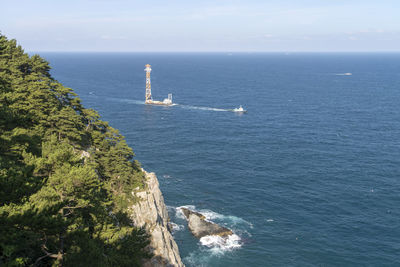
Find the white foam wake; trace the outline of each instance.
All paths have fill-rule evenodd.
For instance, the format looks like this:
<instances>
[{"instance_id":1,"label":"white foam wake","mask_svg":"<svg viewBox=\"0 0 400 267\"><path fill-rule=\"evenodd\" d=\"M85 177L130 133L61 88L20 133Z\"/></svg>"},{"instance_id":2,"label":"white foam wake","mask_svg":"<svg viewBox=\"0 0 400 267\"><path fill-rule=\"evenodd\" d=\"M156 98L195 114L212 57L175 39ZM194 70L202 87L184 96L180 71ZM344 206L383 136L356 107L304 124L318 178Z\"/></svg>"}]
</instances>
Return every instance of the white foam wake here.
<instances>
[{"instance_id":1,"label":"white foam wake","mask_svg":"<svg viewBox=\"0 0 400 267\"><path fill-rule=\"evenodd\" d=\"M214 111L218 111L223 112L230 111L232 110L226 109L225 109L209 107L196 106L188 105L176 104L182 108L187 109L199 110Z\"/></svg>"},{"instance_id":2,"label":"white foam wake","mask_svg":"<svg viewBox=\"0 0 400 267\"><path fill-rule=\"evenodd\" d=\"M122 98L110 97L106 97L107 100L111 100L112 101L125 103L134 104L143 105L146 103L143 101L131 99Z\"/></svg>"},{"instance_id":3,"label":"white foam wake","mask_svg":"<svg viewBox=\"0 0 400 267\"><path fill-rule=\"evenodd\" d=\"M353 74L351 73L339 73L334 75L341 76L350 76Z\"/></svg>"},{"instance_id":4,"label":"white foam wake","mask_svg":"<svg viewBox=\"0 0 400 267\"><path fill-rule=\"evenodd\" d=\"M226 109L210 107L197 106L187 105L174 103L169 106L176 106L180 107L184 109L201 110L209 111L226 112L232 112L235 110L231 109ZM141 105L145 105L145 101L138 100L132 99L121 98L111 97L104 97L108 100L118 102L133 104ZM94 92L89 92L89 95L96 97L99 97L95 95Z\"/></svg>"}]
</instances>

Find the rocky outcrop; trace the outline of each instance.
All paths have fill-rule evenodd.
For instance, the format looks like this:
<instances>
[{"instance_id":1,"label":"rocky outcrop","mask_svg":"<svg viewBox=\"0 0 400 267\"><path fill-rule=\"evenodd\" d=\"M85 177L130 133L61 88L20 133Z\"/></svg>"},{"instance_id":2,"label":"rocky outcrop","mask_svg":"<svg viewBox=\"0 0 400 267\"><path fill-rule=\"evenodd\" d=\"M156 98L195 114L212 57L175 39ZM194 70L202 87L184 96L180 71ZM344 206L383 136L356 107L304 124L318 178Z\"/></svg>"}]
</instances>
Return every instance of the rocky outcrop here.
<instances>
[{"instance_id":1,"label":"rocky outcrop","mask_svg":"<svg viewBox=\"0 0 400 267\"><path fill-rule=\"evenodd\" d=\"M182 211L188 221L188 227L189 229L195 237L200 238L209 235L217 235L222 237L226 237L233 234L233 232L229 229L221 226L215 223L207 221L204 215L194 211L192 211L186 208L181 208Z\"/></svg>"},{"instance_id":2,"label":"rocky outcrop","mask_svg":"<svg viewBox=\"0 0 400 267\"><path fill-rule=\"evenodd\" d=\"M170 266L179 267L183 266L177 245L172 236L169 230L168 223L169 219L167 209L161 192L159 188L159 184L155 174L145 172L147 180L147 190L134 193L140 200L136 204L131 207L132 219L136 226L140 227L144 226L150 235L150 244L148 248L154 255L152 258L143 263L143 266L148 267L153 267Z\"/></svg>"}]
</instances>

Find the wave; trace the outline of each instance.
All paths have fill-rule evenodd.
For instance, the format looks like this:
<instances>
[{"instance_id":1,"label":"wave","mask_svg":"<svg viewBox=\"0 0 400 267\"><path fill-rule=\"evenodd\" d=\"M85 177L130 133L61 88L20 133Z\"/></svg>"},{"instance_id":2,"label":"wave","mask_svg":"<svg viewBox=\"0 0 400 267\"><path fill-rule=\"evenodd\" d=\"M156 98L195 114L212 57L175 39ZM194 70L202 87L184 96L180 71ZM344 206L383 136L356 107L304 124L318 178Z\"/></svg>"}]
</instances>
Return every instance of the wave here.
<instances>
[{"instance_id":1,"label":"wave","mask_svg":"<svg viewBox=\"0 0 400 267\"><path fill-rule=\"evenodd\" d=\"M175 208L175 215L177 218L186 220L186 218L182 211L182 208L185 208L195 211L195 206L191 205L183 205L185 206L180 206Z\"/></svg>"},{"instance_id":2,"label":"wave","mask_svg":"<svg viewBox=\"0 0 400 267\"><path fill-rule=\"evenodd\" d=\"M253 225L249 222L245 220L242 218L232 215L224 215L213 211L208 209L198 209L193 205L185 205L176 208L176 213L177 217L181 218L186 219L182 212L181 208L186 208L200 213L205 216L206 220L213 222L221 222L225 225L227 225L233 227L243 225L253 228Z\"/></svg>"},{"instance_id":3,"label":"wave","mask_svg":"<svg viewBox=\"0 0 400 267\"><path fill-rule=\"evenodd\" d=\"M125 103L133 104L144 105L145 103L145 101L138 100L132 99L123 98L111 97L97 95L92 91L90 92L89 93L90 97L96 98L100 98L100 97L110 101Z\"/></svg>"},{"instance_id":4,"label":"wave","mask_svg":"<svg viewBox=\"0 0 400 267\"><path fill-rule=\"evenodd\" d=\"M172 228L172 232L175 232L180 231L186 228L185 227L184 225L180 225L172 222L170 222L170 224Z\"/></svg>"},{"instance_id":5,"label":"wave","mask_svg":"<svg viewBox=\"0 0 400 267\"><path fill-rule=\"evenodd\" d=\"M350 76L353 74L351 73L338 73L334 75L341 76Z\"/></svg>"},{"instance_id":6,"label":"wave","mask_svg":"<svg viewBox=\"0 0 400 267\"><path fill-rule=\"evenodd\" d=\"M248 231L249 227L251 230L254 226L249 222L239 217L232 215L224 215L213 211L208 209L196 209L196 206L192 205L186 205L175 208L175 214L176 218L187 220L182 211L182 208L184 208L201 213L203 216L204 214L206 220L215 223L217 223L232 230L233 234L226 237L222 237L214 235L205 236L200 239L200 244L210 249L214 252L221 253L235 249L240 248L243 244L241 236L245 236L250 237L251 235Z\"/></svg>"},{"instance_id":7,"label":"wave","mask_svg":"<svg viewBox=\"0 0 400 267\"><path fill-rule=\"evenodd\" d=\"M195 106L189 105L177 104L177 106L178 106L185 109L201 110L212 111L216 111L223 112L232 111L232 109L225 109L209 107Z\"/></svg>"},{"instance_id":8,"label":"wave","mask_svg":"<svg viewBox=\"0 0 400 267\"><path fill-rule=\"evenodd\" d=\"M186 266L206 267L212 265L213 259L213 257L211 257L215 255L208 255L208 253L205 254L201 251L196 251L189 253L189 255L184 258L183 259L184 262Z\"/></svg>"},{"instance_id":9,"label":"wave","mask_svg":"<svg viewBox=\"0 0 400 267\"><path fill-rule=\"evenodd\" d=\"M223 215L207 209L203 209L203 210L198 211L206 217L206 219L211 221L215 220L219 221L223 221L230 225L235 225L246 224L250 226L252 229L253 225L251 223L239 217L231 215Z\"/></svg>"},{"instance_id":10,"label":"wave","mask_svg":"<svg viewBox=\"0 0 400 267\"><path fill-rule=\"evenodd\" d=\"M184 109L201 110L208 111L227 112L234 112L234 110L232 109L226 109L210 107L197 106L181 104L173 103L173 104L169 106L177 106ZM126 103L132 104L145 105L145 101L138 100L132 99L121 98L111 97L105 97L105 99L112 101ZM101 97L96 95L95 95L93 91L88 93L93 97Z\"/></svg>"},{"instance_id":11,"label":"wave","mask_svg":"<svg viewBox=\"0 0 400 267\"><path fill-rule=\"evenodd\" d=\"M120 102L132 104L137 104L144 105L145 103L145 101L143 101L131 99L118 98L112 97L107 97L108 101L109 100Z\"/></svg>"},{"instance_id":12,"label":"wave","mask_svg":"<svg viewBox=\"0 0 400 267\"><path fill-rule=\"evenodd\" d=\"M226 251L229 251L234 249L239 248L242 246L241 242L241 238L237 235L236 234L232 234L225 238L215 235L210 235L200 238L200 241L201 245L211 248L212 252L217 253L222 253Z\"/></svg>"},{"instance_id":13,"label":"wave","mask_svg":"<svg viewBox=\"0 0 400 267\"><path fill-rule=\"evenodd\" d=\"M187 220L182 211L182 208L186 208L190 210L198 212L205 216L205 219L212 222L217 223L232 230L234 233L226 237L223 237L215 235L210 235L199 238L198 247L189 253L183 260L187 266L213 266L215 262L218 258L225 257L226 254L234 253L234 251L239 249L246 244L251 236L249 232L254 227L251 223L239 217L232 215L226 215L218 213L209 209L198 209L193 205L185 205L177 207L167 206L174 221L177 222L182 223Z\"/></svg>"}]
</instances>

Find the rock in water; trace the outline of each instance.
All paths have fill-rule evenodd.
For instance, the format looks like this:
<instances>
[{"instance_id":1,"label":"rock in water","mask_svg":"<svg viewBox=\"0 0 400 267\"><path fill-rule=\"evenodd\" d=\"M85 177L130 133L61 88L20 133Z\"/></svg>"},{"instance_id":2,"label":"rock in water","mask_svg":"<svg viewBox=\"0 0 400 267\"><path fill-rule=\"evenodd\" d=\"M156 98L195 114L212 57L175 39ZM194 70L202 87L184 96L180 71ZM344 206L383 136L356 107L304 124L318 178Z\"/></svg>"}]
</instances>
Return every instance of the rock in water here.
<instances>
[{"instance_id":1,"label":"rock in water","mask_svg":"<svg viewBox=\"0 0 400 267\"><path fill-rule=\"evenodd\" d=\"M185 208L181 208L181 209L183 213L188 220L189 216L189 215L193 214L201 218L201 219L205 219L205 216L197 212L189 210L190 209Z\"/></svg>"},{"instance_id":2,"label":"rock in water","mask_svg":"<svg viewBox=\"0 0 400 267\"><path fill-rule=\"evenodd\" d=\"M188 227L189 229L195 237L200 238L209 235L217 235L223 237L230 235L234 234L233 233L230 229L223 227L215 223L207 221L206 220L205 216L197 212L192 211L186 208L181 208L182 211L188 221Z\"/></svg>"}]
</instances>

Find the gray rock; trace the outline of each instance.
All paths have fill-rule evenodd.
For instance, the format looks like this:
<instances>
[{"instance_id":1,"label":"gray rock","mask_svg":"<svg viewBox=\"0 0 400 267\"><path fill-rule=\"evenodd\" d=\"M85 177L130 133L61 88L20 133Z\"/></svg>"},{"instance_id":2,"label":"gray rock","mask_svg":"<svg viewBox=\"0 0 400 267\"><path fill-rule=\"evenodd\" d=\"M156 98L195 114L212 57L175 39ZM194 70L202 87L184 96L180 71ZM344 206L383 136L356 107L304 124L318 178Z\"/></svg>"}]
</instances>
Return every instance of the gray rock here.
<instances>
[{"instance_id":1,"label":"gray rock","mask_svg":"<svg viewBox=\"0 0 400 267\"><path fill-rule=\"evenodd\" d=\"M223 237L233 234L233 232L229 229L221 226L215 223L207 221L204 215L201 214L197 212L192 211L186 208L181 208L182 211L188 221L188 227L189 229L195 237L200 238L209 235L217 235Z\"/></svg>"},{"instance_id":2,"label":"gray rock","mask_svg":"<svg viewBox=\"0 0 400 267\"><path fill-rule=\"evenodd\" d=\"M159 184L155 174L145 172L147 180L147 188L145 191L135 192L134 195L141 199L130 208L131 214L131 218L135 225L139 227L144 227L150 235L150 244L148 248L154 255L151 259L143 263L143 267L163 267L167 266L180 267L185 267L181 260L178 247L169 230L168 223L169 219L167 209L161 192L159 188Z\"/></svg>"}]
</instances>

